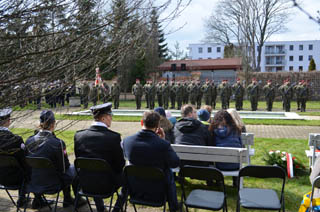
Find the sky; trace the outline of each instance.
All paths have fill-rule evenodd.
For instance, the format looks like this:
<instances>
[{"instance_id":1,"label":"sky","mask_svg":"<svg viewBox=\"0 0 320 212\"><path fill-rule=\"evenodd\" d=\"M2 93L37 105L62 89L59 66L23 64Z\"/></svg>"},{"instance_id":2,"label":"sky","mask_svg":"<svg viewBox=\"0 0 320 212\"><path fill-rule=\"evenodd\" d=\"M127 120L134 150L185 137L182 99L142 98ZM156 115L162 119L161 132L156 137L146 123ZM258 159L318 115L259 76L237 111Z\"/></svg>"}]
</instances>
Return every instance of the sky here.
<instances>
[{"instance_id":1,"label":"sky","mask_svg":"<svg viewBox=\"0 0 320 212\"><path fill-rule=\"evenodd\" d=\"M216 4L220 0L192 0L191 4L182 12L180 16L168 24L163 24L165 27L164 31L166 32L166 40L170 49L174 50L174 44L178 41L182 50L186 53L188 44L195 43L201 43L205 36L204 20L210 16ZM320 40L320 25L314 22L296 8L294 8L290 20L286 26L288 30L284 33L273 35L268 41L280 41L303 40ZM313 16L317 16L317 10L320 10L320 0L300 0L303 8Z\"/></svg>"}]
</instances>

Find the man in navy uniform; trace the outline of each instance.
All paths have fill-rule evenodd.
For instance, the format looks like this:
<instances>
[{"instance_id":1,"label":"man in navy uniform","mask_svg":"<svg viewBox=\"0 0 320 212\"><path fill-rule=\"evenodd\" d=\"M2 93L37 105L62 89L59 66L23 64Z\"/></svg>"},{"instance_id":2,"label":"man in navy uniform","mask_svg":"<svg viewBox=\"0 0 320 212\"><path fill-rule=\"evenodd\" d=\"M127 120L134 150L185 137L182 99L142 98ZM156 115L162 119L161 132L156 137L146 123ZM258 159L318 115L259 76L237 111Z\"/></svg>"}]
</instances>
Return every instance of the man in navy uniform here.
<instances>
[{"instance_id":1,"label":"man in navy uniform","mask_svg":"<svg viewBox=\"0 0 320 212\"><path fill-rule=\"evenodd\" d=\"M72 184L74 193L76 194L78 185L75 179L76 173L73 165L71 165L68 159L65 142L54 135L54 132L56 124L54 114L51 110L43 110L40 115L40 130L35 135L28 138L26 142L26 146L28 150L28 155L35 157L43 157L51 160L59 174L60 179L59 179L62 183L64 197L63 206L65 208L71 206L74 202L74 198L72 198L70 193L71 191L70 185ZM55 183L56 179L51 173L44 170L32 170L31 177L31 182L29 185L36 194L40 194L44 189L46 190L50 189L54 191L60 188L59 183ZM32 208L39 208L43 207L45 202L41 201L36 201L32 204ZM78 205L79 206L86 204L86 200L82 199L79 200Z\"/></svg>"},{"instance_id":2,"label":"man in navy uniform","mask_svg":"<svg viewBox=\"0 0 320 212\"><path fill-rule=\"evenodd\" d=\"M1 154L8 155L13 155L19 163L23 169L23 171L19 169L15 168L0 168L0 180L3 185L7 186L21 184L21 188L19 190L19 198L17 202L18 206L21 207L26 203L25 196L25 190L23 185L25 176L27 175L26 171L25 156L25 146L23 140L20 136L13 134L8 128L10 124L10 116L12 112L12 108L0 109L0 150Z\"/></svg>"},{"instance_id":3,"label":"man in navy uniform","mask_svg":"<svg viewBox=\"0 0 320 212\"><path fill-rule=\"evenodd\" d=\"M121 141L120 134L109 129L111 125L112 119L111 103L105 103L105 104L94 106L90 108L93 115L94 121L89 129L79 131L75 134L74 139L74 150L76 157L83 157L104 159L107 163L108 162L116 176L115 179L118 180L117 185L118 189L122 184L122 172L125 162L122 149L120 145ZM112 211L119 211L122 206L126 197L125 193L123 190L117 200L115 207ZM102 198L94 198L98 212L104 212L104 204ZM96 182L90 182L93 184Z\"/></svg>"},{"instance_id":4,"label":"man in navy uniform","mask_svg":"<svg viewBox=\"0 0 320 212\"><path fill-rule=\"evenodd\" d=\"M164 140L165 134L162 128L160 128L160 117L159 113L152 111L146 111L143 116L143 125L142 130L135 134L124 139L123 143L123 147L125 156L131 164L135 165L139 165L155 167L159 168L163 170L167 177L168 191L168 200L170 211L175 211L179 208L177 200L176 191L176 186L174 180L173 174L170 168L174 168L178 167L180 162L179 158L172 148L169 142ZM141 188L142 195L152 196L153 198L157 198L156 191L149 191L145 195L145 191Z\"/></svg>"}]
</instances>

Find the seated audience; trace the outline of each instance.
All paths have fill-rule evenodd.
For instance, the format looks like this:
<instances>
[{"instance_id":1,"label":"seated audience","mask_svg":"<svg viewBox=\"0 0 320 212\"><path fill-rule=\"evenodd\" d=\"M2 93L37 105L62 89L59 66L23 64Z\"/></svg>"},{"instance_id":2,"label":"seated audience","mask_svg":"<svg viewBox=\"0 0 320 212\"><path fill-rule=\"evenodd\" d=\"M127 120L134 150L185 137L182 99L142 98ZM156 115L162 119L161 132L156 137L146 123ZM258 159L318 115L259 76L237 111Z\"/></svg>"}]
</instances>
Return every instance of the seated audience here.
<instances>
[{"instance_id":1,"label":"seated audience","mask_svg":"<svg viewBox=\"0 0 320 212\"><path fill-rule=\"evenodd\" d=\"M156 167L162 169L165 173L167 177L168 181L168 200L170 211L175 211L179 209L178 205L176 193L176 186L174 180L173 174L170 168L174 168L178 167L180 162L179 158L172 148L169 142L164 140L165 136L163 129L160 126L160 117L159 113L151 111L146 111L143 116L143 123L142 130L135 134L124 139L123 142L123 146L124 154L131 164L136 165L140 165ZM148 194L148 198L157 198L157 191L151 191L154 196L150 197ZM143 192L144 188L141 188L141 192Z\"/></svg>"},{"instance_id":2,"label":"seated audience","mask_svg":"<svg viewBox=\"0 0 320 212\"><path fill-rule=\"evenodd\" d=\"M109 163L115 175L116 182L118 189L122 184L122 173L125 162L122 148L121 147L121 138L120 134L109 129L111 125L112 121L112 109L111 111L112 103L105 103L105 104L94 106L89 109L92 111L94 121L89 129L79 131L75 134L74 139L74 149L76 157L83 157L104 159L105 161ZM112 212L120 211L125 200L126 196L126 192L123 188ZM97 209L98 212L105 212L103 199L99 198L94 198ZM94 186L95 182L91 182Z\"/></svg>"},{"instance_id":3,"label":"seated audience","mask_svg":"<svg viewBox=\"0 0 320 212\"><path fill-rule=\"evenodd\" d=\"M242 133L245 133L246 132L246 128L245 125L242 120L239 114L235 109L231 108L229 109L227 109L227 111L232 117L237 127L240 128Z\"/></svg>"},{"instance_id":4,"label":"seated audience","mask_svg":"<svg viewBox=\"0 0 320 212\"><path fill-rule=\"evenodd\" d=\"M211 123L212 119L211 117L212 111L212 107L209 105L205 105L200 108L203 109L204 109L208 111L210 115L210 118L208 122Z\"/></svg>"},{"instance_id":5,"label":"seated audience","mask_svg":"<svg viewBox=\"0 0 320 212\"><path fill-rule=\"evenodd\" d=\"M16 168L0 168L0 180L3 185L8 186L13 185L17 185L21 184L21 188L19 190L19 197L17 203L19 207L23 207L26 202L25 193L25 189L23 183L27 178L27 171L25 161L25 151L26 149L23 140L20 136L14 134L8 129L10 125L10 117L13 110L9 108L0 110L0 155L13 155L19 163L23 169L23 170Z\"/></svg>"},{"instance_id":6,"label":"seated audience","mask_svg":"<svg viewBox=\"0 0 320 212\"><path fill-rule=\"evenodd\" d=\"M221 147L231 147L240 148L242 147L241 134L241 130L235 123L233 119L229 113L225 110L219 110L215 115L213 119L213 123L210 125L209 130L213 132L215 140L216 146ZM239 164L235 163L216 163L216 167L220 169L221 170L235 170L239 169Z\"/></svg>"},{"instance_id":7,"label":"seated audience","mask_svg":"<svg viewBox=\"0 0 320 212\"><path fill-rule=\"evenodd\" d=\"M172 116L171 112L168 110L166 110L166 116L167 118L172 124L174 126L177 120L176 121L176 117Z\"/></svg>"},{"instance_id":8,"label":"seated audience","mask_svg":"<svg viewBox=\"0 0 320 212\"><path fill-rule=\"evenodd\" d=\"M207 110L203 109L201 109L197 111L197 115L200 122L208 128L209 128L210 122L209 123L210 119L210 114Z\"/></svg>"},{"instance_id":9,"label":"seated audience","mask_svg":"<svg viewBox=\"0 0 320 212\"><path fill-rule=\"evenodd\" d=\"M169 141L170 143L174 143L173 126L173 124L167 119L165 110L161 107L157 107L159 108L155 108L154 111L159 113L160 115L160 127L164 130L165 134L165 140Z\"/></svg>"},{"instance_id":10,"label":"seated audience","mask_svg":"<svg viewBox=\"0 0 320 212\"><path fill-rule=\"evenodd\" d=\"M54 135L54 132L56 124L54 114L51 110L43 110L40 115L40 129L35 135L28 138L26 144L28 151L28 155L34 157L42 157L47 158L52 161L55 167L58 172L62 182L64 198L63 203L63 207L68 207L74 204L74 198L71 197L71 193L70 185L72 184L74 193L76 194L77 188L77 182L75 181L76 173L73 165L70 165L67 153L66 148L65 142ZM31 178L33 183L31 184L32 190L38 190L40 193L34 192L40 195L42 190L53 189L51 190L56 190L60 188L60 185L52 183L46 171L42 170L32 170ZM45 202L42 199L38 202L34 202L32 205L33 208L39 208L43 207ZM83 199L79 199L78 206L86 204L86 201Z\"/></svg>"},{"instance_id":11,"label":"seated audience","mask_svg":"<svg viewBox=\"0 0 320 212\"><path fill-rule=\"evenodd\" d=\"M183 105L181 109L181 114L182 118L176 123L174 129L175 143L177 144L190 145L213 146L215 146L214 141L211 137L207 127L200 122L197 118L197 112L193 105L186 104L188 105Z\"/></svg>"}]
</instances>

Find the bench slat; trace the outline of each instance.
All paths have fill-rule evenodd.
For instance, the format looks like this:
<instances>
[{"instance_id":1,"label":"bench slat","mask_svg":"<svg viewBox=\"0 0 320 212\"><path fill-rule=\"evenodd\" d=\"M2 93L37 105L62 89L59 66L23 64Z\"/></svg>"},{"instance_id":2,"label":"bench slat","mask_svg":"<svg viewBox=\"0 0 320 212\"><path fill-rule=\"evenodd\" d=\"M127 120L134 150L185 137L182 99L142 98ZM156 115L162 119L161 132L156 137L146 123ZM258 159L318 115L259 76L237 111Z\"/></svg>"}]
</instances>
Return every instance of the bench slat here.
<instances>
[{"instance_id":1,"label":"bench slat","mask_svg":"<svg viewBox=\"0 0 320 212\"><path fill-rule=\"evenodd\" d=\"M252 133L242 133L241 136L242 141L243 145L254 145L254 134Z\"/></svg>"},{"instance_id":2,"label":"bench slat","mask_svg":"<svg viewBox=\"0 0 320 212\"><path fill-rule=\"evenodd\" d=\"M181 160L188 160L197 161L216 162L221 162L236 163L240 163L240 158L238 154L238 156L230 155L219 155L203 154L199 154L187 153L177 152L177 154ZM246 161L247 159L246 155L243 155L242 157L242 161Z\"/></svg>"},{"instance_id":3,"label":"bench slat","mask_svg":"<svg viewBox=\"0 0 320 212\"><path fill-rule=\"evenodd\" d=\"M239 151L243 152L243 154L246 154L247 149L245 148L238 148L224 147L206 146L202 146L186 145L172 144L173 149L177 152L191 153L202 154L222 155L239 156Z\"/></svg>"}]
</instances>

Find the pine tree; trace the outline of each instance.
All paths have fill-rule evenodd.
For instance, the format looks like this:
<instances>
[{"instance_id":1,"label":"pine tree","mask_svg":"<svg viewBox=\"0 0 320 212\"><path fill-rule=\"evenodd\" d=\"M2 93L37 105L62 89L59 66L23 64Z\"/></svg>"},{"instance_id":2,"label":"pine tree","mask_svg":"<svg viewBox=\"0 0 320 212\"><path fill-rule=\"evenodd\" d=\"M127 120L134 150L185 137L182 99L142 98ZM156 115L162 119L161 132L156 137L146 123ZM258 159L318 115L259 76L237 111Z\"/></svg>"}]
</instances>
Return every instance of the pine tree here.
<instances>
[{"instance_id":1,"label":"pine tree","mask_svg":"<svg viewBox=\"0 0 320 212\"><path fill-rule=\"evenodd\" d=\"M310 61L308 69L309 71L313 71L316 70L316 65L314 60L313 57Z\"/></svg>"}]
</instances>

